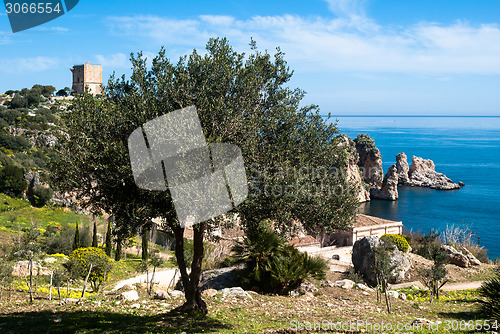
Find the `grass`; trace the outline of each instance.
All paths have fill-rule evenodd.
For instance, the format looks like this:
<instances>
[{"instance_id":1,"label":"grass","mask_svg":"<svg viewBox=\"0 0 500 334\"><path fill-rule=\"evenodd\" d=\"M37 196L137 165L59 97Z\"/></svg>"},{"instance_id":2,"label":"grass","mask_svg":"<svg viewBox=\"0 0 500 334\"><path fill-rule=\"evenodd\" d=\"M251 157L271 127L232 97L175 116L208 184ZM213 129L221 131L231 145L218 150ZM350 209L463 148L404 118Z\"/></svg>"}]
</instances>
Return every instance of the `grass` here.
<instances>
[{"instance_id":1,"label":"grass","mask_svg":"<svg viewBox=\"0 0 500 334\"><path fill-rule=\"evenodd\" d=\"M296 297L251 294L252 299L224 297L220 294L206 299L209 310L208 316L196 314L180 314L171 311L184 302L182 298L163 301L149 299L144 291L139 291L141 299L136 302L119 302L113 294L101 295L90 295L81 305L72 303L60 305L58 300L36 299L34 305L27 304L27 294L16 293L17 300L11 302L5 301L0 302L0 332L5 333L18 333L20 328L26 329L23 333L200 333L319 333L317 330L291 331L300 325L304 327L320 324L334 326L354 324L355 328L369 333L380 332L372 328L377 324L391 324L395 329L397 324L409 326L417 318L429 319L436 324L440 321L438 328L425 326L418 328L412 328L411 333L443 333L446 327L458 327L451 333L475 333L475 330L460 330L460 324L464 327L473 323L485 323L478 311L477 293L473 290L452 292L446 292L441 300L435 302L392 299L394 314L387 314L384 303L377 303L375 293L367 295L358 290L346 290L336 287L322 287L316 296L307 295ZM397 331L393 332L411 332L403 330Z\"/></svg>"}]
</instances>

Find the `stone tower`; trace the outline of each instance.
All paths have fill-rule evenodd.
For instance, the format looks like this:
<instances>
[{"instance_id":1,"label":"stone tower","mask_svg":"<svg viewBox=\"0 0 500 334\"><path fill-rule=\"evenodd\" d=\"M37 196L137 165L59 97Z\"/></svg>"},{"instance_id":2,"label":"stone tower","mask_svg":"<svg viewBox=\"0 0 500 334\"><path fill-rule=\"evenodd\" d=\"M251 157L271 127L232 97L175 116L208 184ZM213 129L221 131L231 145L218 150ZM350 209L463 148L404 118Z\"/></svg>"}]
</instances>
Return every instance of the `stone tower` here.
<instances>
[{"instance_id":1,"label":"stone tower","mask_svg":"<svg viewBox=\"0 0 500 334\"><path fill-rule=\"evenodd\" d=\"M69 69L73 72L73 77L72 92L75 94L79 94L84 92L87 87L89 92L93 95L102 94L102 65L92 65L88 62L82 65L76 65L72 68Z\"/></svg>"}]
</instances>

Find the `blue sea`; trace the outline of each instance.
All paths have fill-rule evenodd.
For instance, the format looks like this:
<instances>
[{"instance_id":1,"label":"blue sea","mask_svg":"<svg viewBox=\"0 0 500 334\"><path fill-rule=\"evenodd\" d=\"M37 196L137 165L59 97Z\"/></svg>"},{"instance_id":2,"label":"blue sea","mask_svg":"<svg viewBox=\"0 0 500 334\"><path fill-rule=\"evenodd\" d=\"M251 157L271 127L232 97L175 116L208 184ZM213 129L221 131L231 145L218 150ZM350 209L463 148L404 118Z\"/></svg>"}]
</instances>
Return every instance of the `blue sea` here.
<instances>
[{"instance_id":1,"label":"blue sea","mask_svg":"<svg viewBox=\"0 0 500 334\"><path fill-rule=\"evenodd\" d=\"M442 191L425 188L399 187L399 198L396 202L375 200L361 206L364 213L384 218L403 221L405 229L426 233L430 230L444 231L448 225L458 227L467 224L476 234L476 241L488 250L488 255L492 260L500 256L500 117L413 117L391 116L351 116L347 117L337 117L339 130L353 138L362 133L369 134L374 140L382 155L384 174L390 166L395 163L395 155L405 151L410 165L412 155L434 160L436 171L445 174L455 182L462 181L466 186L458 190Z\"/></svg>"}]
</instances>

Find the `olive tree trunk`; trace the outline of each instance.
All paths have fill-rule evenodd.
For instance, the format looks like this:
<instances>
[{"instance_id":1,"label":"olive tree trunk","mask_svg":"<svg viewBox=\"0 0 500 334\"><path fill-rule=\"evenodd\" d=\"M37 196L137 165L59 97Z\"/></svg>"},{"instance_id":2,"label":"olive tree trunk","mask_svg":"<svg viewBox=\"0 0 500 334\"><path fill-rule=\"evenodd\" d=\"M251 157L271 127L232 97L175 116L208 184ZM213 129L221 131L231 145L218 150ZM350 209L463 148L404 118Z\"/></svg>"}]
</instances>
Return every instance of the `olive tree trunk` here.
<instances>
[{"instance_id":1,"label":"olive tree trunk","mask_svg":"<svg viewBox=\"0 0 500 334\"><path fill-rule=\"evenodd\" d=\"M185 294L186 302L176 310L183 311L197 311L207 315L208 309L206 304L201 297L201 293L198 285L200 280L202 263L204 250L203 247L203 240L206 223L202 222L194 226L194 237L193 241L194 245L194 252L191 267L191 271L188 275L184 254L184 241L183 236L184 232L184 228L177 226L173 228L176 241L175 253Z\"/></svg>"}]
</instances>

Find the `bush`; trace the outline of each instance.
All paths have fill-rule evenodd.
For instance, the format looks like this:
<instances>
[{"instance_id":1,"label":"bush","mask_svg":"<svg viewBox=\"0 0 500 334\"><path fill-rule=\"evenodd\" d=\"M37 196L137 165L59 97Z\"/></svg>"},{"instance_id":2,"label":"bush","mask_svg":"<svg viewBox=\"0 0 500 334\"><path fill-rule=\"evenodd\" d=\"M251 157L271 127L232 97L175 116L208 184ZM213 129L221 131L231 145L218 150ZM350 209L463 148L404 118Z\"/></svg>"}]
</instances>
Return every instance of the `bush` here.
<instances>
[{"instance_id":1,"label":"bush","mask_svg":"<svg viewBox=\"0 0 500 334\"><path fill-rule=\"evenodd\" d=\"M11 193L16 196L20 196L27 187L27 183L24 177L24 169L16 166L8 165L0 170L0 191L7 193Z\"/></svg>"},{"instance_id":2,"label":"bush","mask_svg":"<svg viewBox=\"0 0 500 334\"><path fill-rule=\"evenodd\" d=\"M75 250L70 254L68 264L67 262L67 267L71 274L75 277L85 278L89 271L92 263L92 269L89 278L93 289L96 293L101 286L109 277L112 267L112 260L106 255L102 249L91 247L79 248Z\"/></svg>"},{"instance_id":3,"label":"bush","mask_svg":"<svg viewBox=\"0 0 500 334\"><path fill-rule=\"evenodd\" d=\"M381 238L381 240L386 241L390 240L391 241L395 244L398 249L403 252L408 252L410 246L407 240L404 236L396 234L384 234Z\"/></svg>"},{"instance_id":4,"label":"bush","mask_svg":"<svg viewBox=\"0 0 500 334\"><path fill-rule=\"evenodd\" d=\"M33 193L29 198L29 199L32 205L36 207L42 207L48 202L49 202L52 197L53 193L53 190L49 187L37 186L33 189Z\"/></svg>"},{"instance_id":5,"label":"bush","mask_svg":"<svg viewBox=\"0 0 500 334\"><path fill-rule=\"evenodd\" d=\"M235 263L245 263L245 268L243 276L243 283L249 286L257 285L263 291L274 293L285 294L299 286L304 280L309 278L324 279L328 267L325 260L319 257L311 257L306 253L302 253L282 239L272 230L267 227L259 227L257 232L247 235L243 243L234 247L235 257Z\"/></svg>"},{"instance_id":6,"label":"bush","mask_svg":"<svg viewBox=\"0 0 500 334\"><path fill-rule=\"evenodd\" d=\"M481 309L484 314L494 321L500 321L500 267L497 267L495 270L494 276L488 280L484 282L478 291L480 295L485 299L481 301Z\"/></svg>"},{"instance_id":7,"label":"bush","mask_svg":"<svg viewBox=\"0 0 500 334\"><path fill-rule=\"evenodd\" d=\"M3 147L7 149L12 150L19 151L26 150L32 147L31 143L25 138L21 136L14 136L4 132L0 132L0 147Z\"/></svg>"}]
</instances>

